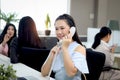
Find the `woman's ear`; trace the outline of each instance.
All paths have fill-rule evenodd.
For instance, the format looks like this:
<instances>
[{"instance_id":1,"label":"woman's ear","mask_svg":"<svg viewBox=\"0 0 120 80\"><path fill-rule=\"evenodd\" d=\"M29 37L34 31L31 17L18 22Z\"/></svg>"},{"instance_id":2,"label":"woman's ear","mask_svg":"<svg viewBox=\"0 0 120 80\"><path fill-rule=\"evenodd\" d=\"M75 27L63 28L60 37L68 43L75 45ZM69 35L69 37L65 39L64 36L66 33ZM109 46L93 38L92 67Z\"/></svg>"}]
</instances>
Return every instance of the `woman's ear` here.
<instances>
[{"instance_id":1,"label":"woman's ear","mask_svg":"<svg viewBox=\"0 0 120 80\"><path fill-rule=\"evenodd\" d=\"M109 33L108 36L109 40L111 37L111 35Z\"/></svg>"},{"instance_id":2,"label":"woman's ear","mask_svg":"<svg viewBox=\"0 0 120 80\"><path fill-rule=\"evenodd\" d=\"M69 33L70 35L70 30Z\"/></svg>"}]
</instances>

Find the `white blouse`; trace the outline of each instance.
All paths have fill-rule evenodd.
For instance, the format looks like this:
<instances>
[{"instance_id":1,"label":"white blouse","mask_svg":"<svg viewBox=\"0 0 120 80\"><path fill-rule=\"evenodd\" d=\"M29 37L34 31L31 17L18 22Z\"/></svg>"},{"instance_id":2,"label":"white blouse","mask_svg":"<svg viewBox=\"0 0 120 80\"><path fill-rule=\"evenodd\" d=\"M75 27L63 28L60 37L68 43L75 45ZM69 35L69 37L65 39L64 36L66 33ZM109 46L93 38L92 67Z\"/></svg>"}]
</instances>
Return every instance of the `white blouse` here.
<instances>
[{"instance_id":1,"label":"white blouse","mask_svg":"<svg viewBox=\"0 0 120 80\"><path fill-rule=\"evenodd\" d=\"M94 50L104 53L106 55L105 66L112 66L114 61L114 54L110 52L111 46L106 43L105 41L101 40L101 42L99 46L95 48L97 49Z\"/></svg>"},{"instance_id":2,"label":"white blouse","mask_svg":"<svg viewBox=\"0 0 120 80\"><path fill-rule=\"evenodd\" d=\"M75 66L78 70L79 72L72 78L70 78L67 76L65 71L64 66L63 58L62 53L62 51L60 51L56 57L55 63L53 69L54 72L56 72L56 76L57 74L57 73L60 75L54 77L58 78L55 80L81 80L81 76L80 76L82 71L82 73L89 73L88 67L87 64L86 57L82 54L78 52L75 51L75 48L80 45L76 42L73 42L73 44L72 42L68 48L69 53ZM68 77L67 79L66 77L67 77Z\"/></svg>"}]
</instances>

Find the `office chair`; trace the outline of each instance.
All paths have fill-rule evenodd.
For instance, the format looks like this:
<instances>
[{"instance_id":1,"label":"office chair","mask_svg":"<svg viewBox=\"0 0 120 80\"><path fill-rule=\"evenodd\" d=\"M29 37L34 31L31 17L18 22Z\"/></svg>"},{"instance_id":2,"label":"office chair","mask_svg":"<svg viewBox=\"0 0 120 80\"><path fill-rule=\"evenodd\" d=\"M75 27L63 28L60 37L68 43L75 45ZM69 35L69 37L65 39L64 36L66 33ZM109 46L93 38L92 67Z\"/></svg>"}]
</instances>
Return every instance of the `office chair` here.
<instances>
[{"instance_id":1,"label":"office chair","mask_svg":"<svg viewBox=\"0 0 120 80\"><path fill-rule=\"evenodd\" d=\"M112 69L115 70L120 70L120 68L113 67L109 66L104 66L106 67L103 67L102 71L108 71Z\"/></svg>"},{"instance_id":2,"label":"office chair","mask_svg":"<svg viewBox=\"0 0 120 80\"><path fill-rule=\"evenodd\" d=\"M99 80L100 75L102 71L105 61L105 54L104 54L100 52L93 51L92 49L88 48L86 50L86 55L87 65L88 63L89 74L85 74L85 75L87 79L88 80ZM84 80L83 74L82 76L82 80Z\"/></svg>"},{"instance_id":3,"label":"office chair","mask_svg":"<svg viewBox=\"0 0 120 80\"><path fill-rule=\"evenodd\" d=\"M117 70L120 71L120 68L112 67L111 66L105 66L105 67L103 67L102 72L106 71L107 72L108 71L108 75L105 75L106 73L103 73L100 79L102 79L102 80L106 80L105 78L107 76L107 80L111 80L111 78L112 78L113 74L115 74L116 71L114 72L114 71L110 71L110 70ZM110 71L110 72L109 71Z\"/></svg>"},{"instance_id":4,"label":"office chair","mask_svg":"<svg viewBox=\"0 0 120 80\"><path fill-rule=\"evenodd\" d=\"M41 67L45 61L48 55L50 50L46 49L30 48L31 47L22 47L20 57L20 62L21 62L26 65L30 67L39 71L40 71Z\"/></svg>"},{"instance_id":5,"label":"office chair","mask_svg":"<svg viewBox=\"0 0 120 80\"><path fill-rule=\"evenodd\" d=\"M41 69L41 68L48 56L49 55L50 49L41 49L26 47L22 47L21 50L20 58L20 62L21 62L26 65L40 72L42 71L40 71ZM54 78L54 74L55 75L53 71L52 72L50 76Z\"/></svg>"}]
</instances>

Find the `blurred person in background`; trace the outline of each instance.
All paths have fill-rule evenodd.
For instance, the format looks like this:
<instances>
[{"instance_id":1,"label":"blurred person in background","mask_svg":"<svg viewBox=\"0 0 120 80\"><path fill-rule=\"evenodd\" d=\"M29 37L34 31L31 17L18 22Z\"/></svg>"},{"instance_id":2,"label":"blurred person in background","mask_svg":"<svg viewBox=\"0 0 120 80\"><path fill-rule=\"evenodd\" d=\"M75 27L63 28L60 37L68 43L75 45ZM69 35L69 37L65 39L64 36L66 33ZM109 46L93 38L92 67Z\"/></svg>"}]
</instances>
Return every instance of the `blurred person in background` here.
<instances>
[{"instance_id":1,"label":"blurred person in background","mask_svg":"<svg viewBox=\"0 0 120 80\"><path fill-rule=\"evenodd\" d=\"M10 23L6 24L6 25L0 36L0 54L2 54L9 57L10 55L10 44L13 38L16 37L16 28L14 24Z\"/></svg>"},{"instance_id":2,"label":"blurred person in background","mask_svg":"<svg viewBox=\"0 0 120 80\"><path fill-rule=\"evenodd\" d=\"M105 26L103 26L100 30L95 36L93 46L92 44L92 48L96 51L98 51L104 53L106 56L106 58L104 66L107 67L113 67L114 61L114 53L116 46L116 45L111 46L107 43L110 41L112 32L111 29ZM99 80L120 80L120 71L118 70L110 69L112 70L104 71L102 72Z\"/></svg>"},{"instance_id":3,"label":"blurred person in background","mask_svg":"<svg viewBox=\"0 0 120 80\"><path fill-rule=\"evenodd\" d=\"M24 16L26 17L23 17L20 19L18 31L18 37L15 37L12 41L11 45L10 46L10 55L11 61L12 63L16 63L19 62L20 52L21 54L21 48L23 47L38 48L45 48L44 44L42 44L41 40L38 34L36 29L36 25L33 19L29 16Z\"/></svg>"}]
</instances>

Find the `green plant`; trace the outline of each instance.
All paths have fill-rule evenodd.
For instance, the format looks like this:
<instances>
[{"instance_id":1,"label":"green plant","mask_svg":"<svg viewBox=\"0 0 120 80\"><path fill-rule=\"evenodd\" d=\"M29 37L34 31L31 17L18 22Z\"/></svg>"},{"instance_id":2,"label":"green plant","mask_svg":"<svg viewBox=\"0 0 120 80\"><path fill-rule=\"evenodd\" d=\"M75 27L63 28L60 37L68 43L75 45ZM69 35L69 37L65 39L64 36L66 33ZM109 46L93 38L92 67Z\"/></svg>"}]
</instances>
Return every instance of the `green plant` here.
<instances>
[{"instance_id":1,"label":"green plant","mask_svg":"<svg viewBox=\"0 0 120 80\"><path fill-rule=\"evenodd\" d=\"M15 73L17 72L14 70L12 65L8 65L8 67L5 67L4 63L3 65L0 65L0 80L16 80L17 78Z\"/></svg>"},{"instance_id":2,"label":"green plant","mask_svg":"<svg viewBox=\"0 0 120 80\"><path fill-rule=\"evenodd\" d=\"M20 19L16 19L17 15L16 13L9 13L5 14L3 11L2 13L0 9L0 20L3 20L7 23L5 24L12 22L16 22Z\"/></svg>"},{"instance_id":3,"label":"green plant","mask_svg":"<svg viewBox=\"0 0 120 80\"><path fill-rule=\"evenodd\" d=\"M47 31L50 26L51 28L51 21L48 13L46 16L45 24Z\"/></svg>"}]
</instances>

